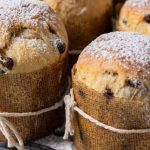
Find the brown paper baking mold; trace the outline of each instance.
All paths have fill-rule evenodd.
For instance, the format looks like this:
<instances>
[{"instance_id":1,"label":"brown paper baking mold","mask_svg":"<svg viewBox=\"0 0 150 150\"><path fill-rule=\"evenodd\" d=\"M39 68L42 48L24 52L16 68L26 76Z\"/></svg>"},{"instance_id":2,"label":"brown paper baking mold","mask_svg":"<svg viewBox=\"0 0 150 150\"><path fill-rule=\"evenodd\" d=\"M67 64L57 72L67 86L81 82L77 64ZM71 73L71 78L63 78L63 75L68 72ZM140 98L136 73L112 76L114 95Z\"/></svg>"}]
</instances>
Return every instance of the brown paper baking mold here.
<instances>
[{"instance_id":1,"label":"brown paper baking mold","mask_svg":"<svg viewBox=\"0 0 150 150\"><path fill-rule=\"evenodd\" d=\"M126 99L112 98L114 99L109 100L103 95L93 90L88 88L86 85L81 82L73 75L73 87L75 99L76 103L77 101L77 106L83 111L97 120L113 127L125 129L145 129L150 128L150 125L147 124L147 113L145 108L150 109L150 105L142 101L138 100L130 101ZM74 139L78 150L150 150L150 133L140 134L120 134L109 131L97 126L85 119L81 116L75 112L74 127L75 125L75 135Z\"/></svg>"},{"instance_id":2,"label":"brown paper baking mold","mask_svg":"<svg viewBox=\"0 0 150 150\"><path fill-rule=\"evenodd\" d=\"M44 68L41 70L29 73L17 74L8 74L0 76L0 86L1 84L0 93L0 111L3 112L13 113L32 112L38 111L48 107L52 106L57 102L59 102L64 91L67 85L67 60L65 60L60 63ZM64 111L63 107L53 111L47 112L38 116L22 117L13 117L7 118L16 128L25 142L31 140L42 137L47 135L60 125L63 123L64 117ZM0 134L0 140L3 141L4 137Z\"/></svg>"}]
</instances>

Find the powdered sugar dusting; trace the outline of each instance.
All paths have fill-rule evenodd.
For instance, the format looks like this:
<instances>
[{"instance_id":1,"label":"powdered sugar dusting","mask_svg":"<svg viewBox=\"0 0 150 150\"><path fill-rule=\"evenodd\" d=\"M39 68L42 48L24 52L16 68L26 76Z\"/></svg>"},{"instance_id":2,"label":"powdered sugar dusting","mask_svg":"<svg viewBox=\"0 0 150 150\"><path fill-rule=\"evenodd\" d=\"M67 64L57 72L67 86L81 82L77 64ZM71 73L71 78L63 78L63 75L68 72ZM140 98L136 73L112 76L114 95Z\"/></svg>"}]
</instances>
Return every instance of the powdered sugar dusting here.
<instances>
[{"instance_id":1,"label":"powdered sugar dusting","mask_svg":"<svg viewBox=\"0 0 150 150\"><path fill-rule=\"evenodd\" d=\"M141 8L146 7L150 7L150 0L127 0L125 4L126 5L128 5L132 7L136 7Z\"/></svg>"},{"instance_id":2,"label":"powdered sugar dusting","mask_svg":"<svg viewBox=\"0 0 150 150\"><path fill-rule=\"evenodd\" d=\"M33 25L37 25L39 22L39 17L41 20L52 19L56 17L54 13L52 13L50 9L46 3L36 0L0 0L0 23L1 27L6 28L6 30L10 27L17 23L17 24L26 23Z\"/></svg>"},{"instance_id":3,"label":"powdered sugar dusting","mask_svg":"<svg viewBox=\"0 0 150 150\"><path fill-rule=\"evenodd\" d=\"M147 36L141 35L137 33L127 32L111 32L113 33L104 34L99 37L86 47L82 53L81 56L85 54L90 56L94 57L94 59L104 58L109 61L110 60L115 60L126 67L136 66L136 69L140 69L138 70L140 71L144 69L148 72L149 70L150 72L150 38Z\"/></svg>"}]
</instances>

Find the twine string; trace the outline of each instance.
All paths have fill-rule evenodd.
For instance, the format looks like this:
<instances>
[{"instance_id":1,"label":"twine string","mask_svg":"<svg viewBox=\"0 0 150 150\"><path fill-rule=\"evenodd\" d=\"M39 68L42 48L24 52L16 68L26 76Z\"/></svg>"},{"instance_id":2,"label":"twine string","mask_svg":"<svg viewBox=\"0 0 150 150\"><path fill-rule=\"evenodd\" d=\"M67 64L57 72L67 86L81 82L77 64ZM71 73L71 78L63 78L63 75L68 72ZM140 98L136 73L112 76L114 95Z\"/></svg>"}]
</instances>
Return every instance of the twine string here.
<instances>
[{"instance_id":1,"label":"twine string","mask_svg":"<svg viewBox=\"0 0 150 150\"><path fill-rule=\"evenodd\" d=\"M70 92L70 94L65 96L64 99L66 114L66 119L65 130L64 139L68 139L70 134L72 137L74 134L73 124L71 123L73 123L74 109L74 108L76 104L74 100L73 89L71 89Z\"/></svg>"},{"instance_id":2,"label":"twine string","mask_svg":"<svg viewBox=\"0 0 150 150\"><path fill-rule=\"evenodd\" d=\"M37 116L45 113L48 112L55 110L63 106L64 102L63 101L65 95L69 93L70 87L70 78L68 78L68 86L63 95L60 101L55 103L55 104L47 108L34 112L29 112L15 113L1 112L0 115L0 130L2 134L3 134L6 139L8 143L7 145L9 148L16 147L17 149L18 150L24 150L24 144L23 140L20 135L19 133L10 121L9 121L4 117L14 117L12 118L19 117L24 117Z\"/></svg>"},{"instance_id":3,"label":"twine string","mask_svg":"<svg viewBox=\"0 0 150 150\"><path fill-rule=\"evenodd\" d=\"M45 113L53 110L57 109L63 105L63 100L61 100L61 101L56 103L52 106L38 111L34 112L27 112L17 113L13 113L3 112L5 113L1 112L0 114L0 117L24 117L37 116Z\"/></svg>"},{"instance_id":4,"label":"twine string","mask_svg":"<svg viewBox=\"0 0 150 150\"><path fill-rule=\"evenodd\" d=\"M150 129L122 129L113 127L103 123L95 119L89 115L87 114L78 107L77 108L73 93L73 89L71 89L70 92L70 94L65 96L64 101L65 101L66 113L66 118L65 133L63 138L68 140L69 136L73 136L74 132L73 125L72 126L73 121L74 111L75 111L82 116L82 117L91 122L97 126L115 133L124 134L139 134L150 133Z\"/></svg>"},{"instance_id":5,"label":"twine string","mask_svg":"<svg viewBox=\"0 0 150 150\"><path fill-rule=\"evenodd\" d=\"M5 118L3 117L22 117L37 116L57 109L63 105L63 100L60 100L62 101L56 103L52 106L48 108L43 109L36 112L32 112L20 113L8 113L6 112L0 113L0 130L1 132L7 140L8 144L9 149L10 148L15 147L19 150L23 150L24 149L24 145L23 140L20 135L18 131L16 129L11 122L10 122ZM16 137L16 141L15 139Z\"/></svg>"},{"instance_id":6,"label":"twine string","mask_svg":"<svg viewBox=\"0 0 150 150\"><path fill-rule=\"evenodd\" d=\"M0 130L6 139L7 139L9 149L10 148L15 147L19 150L23 150L24 148L24 146L23 141L21 137L15 128L12 124L13 123L11 123L6 119L4 117L0 117ZM14 137L16 138L17 142L15 140L15 139L14 139L12 134L14 134Z\"/></svg>"}]
</instances>

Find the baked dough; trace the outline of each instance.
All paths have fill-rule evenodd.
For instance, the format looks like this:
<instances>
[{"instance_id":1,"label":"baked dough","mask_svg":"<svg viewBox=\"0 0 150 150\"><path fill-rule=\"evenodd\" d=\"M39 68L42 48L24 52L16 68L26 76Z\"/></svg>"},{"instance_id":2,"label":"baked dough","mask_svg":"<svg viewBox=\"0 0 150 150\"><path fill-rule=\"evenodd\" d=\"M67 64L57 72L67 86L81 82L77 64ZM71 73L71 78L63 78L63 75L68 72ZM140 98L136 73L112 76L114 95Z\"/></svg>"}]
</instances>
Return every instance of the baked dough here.
<instances>
[{"instance_id":1,"label":"baked dough","mask_svg":"<svg viewBox=\"0 0 150 150\"><path fill-rule=\"evenodd\" d=\"M139 129L146 131L150 126L150 122L149 118L150 114L150 37L131 32L115 32L113 33L105 34L99 37L86 47L81 54L77 63L74 67L72 76L73 82L72 81L73 89L73 97L78 108L76 111L79 112L74 118L74 123L75 133L74 140L77 148L81 150L128 150L148 150L150 146L149 137L149 133L140 133ZM92 121L94 117L96 121Z\"/></svg>"},{"instance_id":2,"label":"baked dough","mask_svg":"<svg viewBox=\"0 0 150 150\"><path fill-rule=\"evenodd\" d=\"M143 92L149 90L150 86L150 40L149 36L146 36L135 33L129 32L113 32L111 33L102 35L95 40L84 49L80 56L78 61L74 68L74 73L78 81L85 84L89 88L94 90L100 93L104 93L109 88L115 97L124 98L131 98L132 95L134 95L135 89L139 89L138 95L140 98L146 94Z\"/></svg>"},{"instance_id":3,"label":"baked dough","mask_svg":"<svg viewBox=\"0 0 150 150\"><path fill-rule=\"evenodd\" d=\"M110 31L111 27L111 22L112 4L112 0L43 0L46 2L59 14L65 25L68 33L70 49L76 49L83 50L83 48L98 36L103 33Z\"/></svg>"},{"instance_id":4,"label":"baked dough","mask_svg":"<svg viewBox=\"0 0 150 150\"><path fill-rule=\"evenodd\" d=\"M65 28L63 24L59 18L49 6L45 3L40 1L34 0L0 0L0 58L1 66L1 71L7 73L25 73L30 72L41 69L48 66L60 63L66 56L67 52L68 44L67 34ZM10 68L7 67L10 65ZM9 61L6 60L9 59Z\"/></svg>"},{"instance_id":5,"label":"baked dough","mask_svg":"<svg viewBox=\"0 0 150 150\"><path fill-rule=\"evenodd\" d=\"M129 31L138 32L142 34L150 35L150 0L127 0L121 10L119 18L117 24L117 30L122 31Z\"/></svg>"}]
</instances>

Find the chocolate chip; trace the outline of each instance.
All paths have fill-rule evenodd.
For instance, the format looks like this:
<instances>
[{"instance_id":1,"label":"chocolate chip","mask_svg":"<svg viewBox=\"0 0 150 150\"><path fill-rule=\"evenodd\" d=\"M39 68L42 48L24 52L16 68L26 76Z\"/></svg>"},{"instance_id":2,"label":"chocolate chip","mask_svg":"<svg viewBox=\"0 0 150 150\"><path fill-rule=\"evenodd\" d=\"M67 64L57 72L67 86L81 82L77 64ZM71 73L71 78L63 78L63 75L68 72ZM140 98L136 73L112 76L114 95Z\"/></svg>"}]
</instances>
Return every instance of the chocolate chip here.
<instances>
[{"instance_id":1,"label":"chocolate chip","mask_svg":"<svg viewBox=\"0 0 150 150\"><path fill-rule=\"evenodd\" d=\"M4 74L6 72L4 70L0 69L0 75Z\"/></svg>"},{"instance_id":2,"label":"chocolate chip","mask_svg":"<svg viewBox=\"0 0 150 150\"><path fill-rule=\"evenodd\" d=\"M65 44L61 39L57 39L55 42L55 47L58 49L60 53L64 53L65 52L65 48L66 48Z\"/></svg>"},{"instance_id":3,"label":"chocolate chip","mask_svg":"<svg viewBox=\"0 0 150 150\"><path fill-rule=\"evenodd\" d=\"M150 14L146 14L144 18L147 23L150 23Z\"/></svg>"},{"instance_id":4,"label":"chocolate chip","mask_svg":"<svg viewBox=\"0 0 150 150\"><path fill-rule=\"evenodd\" d=\"M104 94L104 96L108 99L112 99L114 95L112 91L110 90L112 89L106 88Z\"/></svg>"},{"instance_id":5,"label":"chocolate chip","mask_svg":"<svg viewBox=\"0 0 150 150\"><path fill-rule=\"evenodd\" d=\"M12 70L14 63L12 59L8 57L4 57L3 56L2 61L3 66L10 70Z\"/></svg>"}]
</instances>

